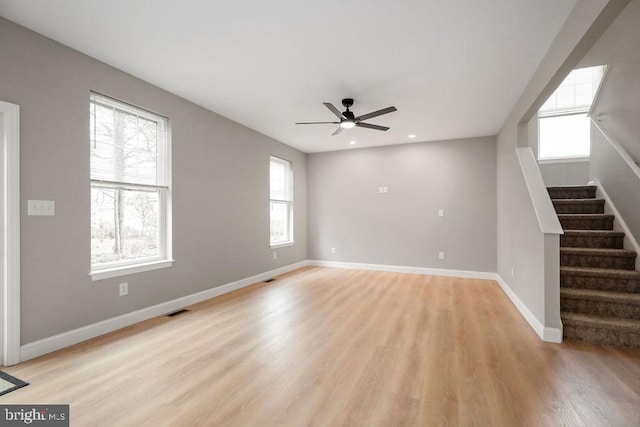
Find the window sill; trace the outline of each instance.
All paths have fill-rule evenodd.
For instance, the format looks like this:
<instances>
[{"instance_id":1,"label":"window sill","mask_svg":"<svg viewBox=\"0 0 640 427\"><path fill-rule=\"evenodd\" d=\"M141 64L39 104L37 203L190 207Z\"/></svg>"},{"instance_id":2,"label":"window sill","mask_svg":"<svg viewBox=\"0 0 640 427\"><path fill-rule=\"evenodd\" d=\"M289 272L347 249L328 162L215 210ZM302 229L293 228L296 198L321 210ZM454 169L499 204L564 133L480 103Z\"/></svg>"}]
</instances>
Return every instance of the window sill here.
<instances>
[{"instance_id":1,"label":"window sill","mask_svg":"<svg viewBox=\"0 0 640 427\"><path fill-rule=\"evenodd\" d=\"M585 162L589 162L591 157L587 156L583 156L581 157L577 157L557 158L553 158L539 159L537 160L539 164L545 164L564 163Z\"/></svg>"},{"instance_id":2,"label":"window sill","mask_svg":"<svg viewBox=\"0 0 640 427\"><path fill-rule=\"evenodd\" d=\"M271 250L272 249L286 247L295 245L293 241L290 242L282 243L278 244L270 245Z\"/></svg>"},{"instance_id":3,"label":"window sill","mask_svg":"<svg viewBox=\"0 0 640 427\"><path fill-rule=\"evenodd\" d=\"M118 267L93 271L89 274L92 281L100 280L149 271L164 268L171 267L174 261L175 260L165 260L155 261L139 264Z\"/></svg>"}]
</instances>

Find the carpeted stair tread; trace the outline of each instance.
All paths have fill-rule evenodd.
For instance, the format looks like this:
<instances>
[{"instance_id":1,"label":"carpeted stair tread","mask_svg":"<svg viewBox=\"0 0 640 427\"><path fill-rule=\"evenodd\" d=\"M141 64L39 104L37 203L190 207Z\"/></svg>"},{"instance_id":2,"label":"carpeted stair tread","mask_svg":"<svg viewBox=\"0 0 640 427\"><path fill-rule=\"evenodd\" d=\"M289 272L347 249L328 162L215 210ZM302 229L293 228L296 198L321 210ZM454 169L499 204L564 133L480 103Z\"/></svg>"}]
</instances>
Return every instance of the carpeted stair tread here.
<instances>
[{"instance_id":1,"label":"carpeted stair tread","mask_svg":"<svg viewBox=\"0 0 640 427\"><path fill-rule=\"evenodd\" d=\"M634 258L638 255L634 250L619 249L597 248L569 247L560 247L560 253L563 254L579 255L588 256L600 256L617 257Z\"/></svg>"},{"instance_id":2,"label":"carpeted stair tread","mask_svg":"<svg viewBox=\"0 0 640 427\"><path fill-rule=\"evenodd\" d=\"M549 191L564 190L577 190L575 191L584 190L590 190L594 191L598 189L596 185L565 185L563 186L551 186L547 187Z\"/></svg>"},{"instance_id":3,"label":"carpeted stair tread","mask_svg":"<svg viewBox=\"0 0 640 427\"><path fill-rule=\"evenodd\" d=\"M578 289L586 289L627 293L640 293L640 272L630 269L595 268L591 267L578 267L560 266L560 281L561 289L565 288Z\"/></svg>"},{"instance_id":4,"label":"carpeted stair tread","mask_svg":"<svg viewBox=\"0 0 640 427\"><path fill-rule=\"evenodd\" d=\"M551 199L553 204L599 204L604 205L605 203L605 199L581 198L569 199L565 198L561 198L559 199Z\"/></svg>"},{"instance_id":5,"label":"carpeted stair tread","mask_svg":"<svg viewBox=\"0 0 640 427\"><path fill-rule=\"evenodd\" d=\"M567 312L561 312L561 318L564 325L586 326L606 329L619 330L621 329L626 331L638 333L640 337L640 320L614 317L600 316Z\"/></svg>"},{"instance_id":6,"label":"carpeted stair tread","mask_svg":"<svg viewBox=\"0 0 640 427\"><path fill-rule=\"evenodd\" d=\"M624 237L626 233L612 230L564 230L564 235L569 236L582 236L603 237Z\"/></svg>"},{"instance_id":7,"label":"carpeted stair tread","mask_svg":"<svg viewBox=\"0 0 640 427\"><path fill-rule=\"evenodd\" d=\"M611 230L594 230L584 229L582 230L564 230L564 234L560 235L560 241L561 247L573 247L596 248L622 249L624 245L624 239L625 233Z\"/></svg>"},{"instance_id":8,"label":"carpeted stair tread","mask_svg":"<svg viewBox=\"0 0 640 427\"><path fill-rule=\"evenodd\" d=\"M564 339L582 341L594 344L607 345L636 348L640 347L640 319L635 319L621 318L588 314L561 312L564 334Z\"/></svg>"},{"instance_id":9,"label":"carpeted stair tread","mask_svg":"<svg viewBox=\"0 0 640 427\"><path fill-rule=\"evenodd\" d=\"M559 219L615 219L615 216L610 214L586 214L574 213L572 214L558 214Z\"/></svg>"},{"instance_id":10,"label":"carpeted stair tread","mask_svg":"<svg viewBox=\"0 0 640 427\"><path fill-rule=\"evenodd\" d=\"M596 196L596 186L557 186L555 187L548 187L548 192L551 199L594 199Z\"/></svg>"},{"instance_id":11,"label":"carpeted stair tread","mask_svg":"<svg viewBox=\"0 0 640 427\"><path fill-rule=\"evenodd\" d=\"M569 274L578 276L591 277L616 278L628 280L640 280L640 271L634 270L610 269L579 267L573 267L561 266L560 269L561 274Z\"/></svg>"},{"instance_id":12,"label":"carpeted stair tread","mask_svg":"<svg viewBox=\"0 0 640 427\"><path fill-rule=\"evenodd\" d=\"M636 293L627 293L595 290L581 289L561 288L561 296L566 298L579 299L594 301L615 303L640 306L640 294Z\"/></svg>"},{"instance_id":13,"label":"carpeted stair tread","mask_svg":"<svg viewBox=\"0 0 640 427\"><path fill-rule=\"evenodd\" d=\"M552 203L555 209L558 214L569 214L576 213L593 214L604 213L605 199L552 199Z\"/></svg>"},{"instance_id":14,"label":"carpeted stair tread","mask_svg":"<svg viewBox=\"0 0 640 427\"><path fill-rule=\"evenodd\" d=\"M640 271L635 270L637 252L624 249L625 232L614 231L615 215L605 213L606 201L596 196L597 187L593 185L581 186L564 186L548 187L548 192L564 233L560 238L560 305L564 339L585 341L590 343L628 347L640 347Z\"/></svg>"},{"instance_id":15,"label":"carpeted stair tread","mask_svg":"<svg viewBox=\"0 0 640 427\"><path fill-rule=\"evenodd\" d=\"M613 230L613 228L615 217L614 215L598 213L559 213L557 216L562 226L563 230Z\"/></svg>"},{"instance_id":16,"label":"carpeted stair tread","mask_svg":"<svg viewBox=\"0 0 640 427\"><path fill-rule=\"evenodd\" d=\"M560 247L560 266L577 267L600 268L635 270L636 252L631 250L602 248L568 247Z\"/></svg>"}]
</instances>

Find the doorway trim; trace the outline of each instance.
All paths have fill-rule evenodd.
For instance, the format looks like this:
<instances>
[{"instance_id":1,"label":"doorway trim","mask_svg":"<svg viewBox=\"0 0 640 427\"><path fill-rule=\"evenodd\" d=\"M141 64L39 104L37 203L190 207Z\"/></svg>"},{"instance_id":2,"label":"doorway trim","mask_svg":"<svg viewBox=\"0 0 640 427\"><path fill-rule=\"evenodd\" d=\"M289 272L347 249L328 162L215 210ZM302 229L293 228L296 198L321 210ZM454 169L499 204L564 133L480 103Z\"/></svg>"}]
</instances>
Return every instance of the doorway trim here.
<instances>
[{"instance_id":1,"label":"doorway trim","mask_svg":"<svg viewBox=\"0 0 640 427\"><path fill-rule=\"evenodd\" d=\"M4 366L20 363L20 131L20 109L18 105L0 101L0 157L1 161L0 186L0 215L2 226L0 230L0 238L2 249L2 256L0 270L0 346L0 360Z\"/></svg>"}]
</instances>

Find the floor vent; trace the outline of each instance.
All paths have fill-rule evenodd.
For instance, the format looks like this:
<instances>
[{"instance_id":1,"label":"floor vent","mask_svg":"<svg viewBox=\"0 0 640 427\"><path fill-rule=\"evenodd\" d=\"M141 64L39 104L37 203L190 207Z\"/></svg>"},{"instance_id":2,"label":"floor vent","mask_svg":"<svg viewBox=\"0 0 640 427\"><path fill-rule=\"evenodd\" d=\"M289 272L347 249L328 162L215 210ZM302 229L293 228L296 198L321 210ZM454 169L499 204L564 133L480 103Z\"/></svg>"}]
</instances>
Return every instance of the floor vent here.
<instances>
[{"instance_id":1,"label":"floor vent","mask_svg":"<svg viewBox=\"0 0 640 427\"><path fill-rule=\"evenodd\" d=\"M266 280L263 282L268 283L276 280L275 278L271 278Z\"/></svg>"},{"instance_id":2,"label":"floor vent","mask_svg":"<svg viewBox=\"0 0 640 427\"><path fill-rule=\"evenodd\" d=\"M188 312L190 311L186 309L182 309L168 314L165 316L170 317L174 317Z\"/></svg>"}]
</instances>

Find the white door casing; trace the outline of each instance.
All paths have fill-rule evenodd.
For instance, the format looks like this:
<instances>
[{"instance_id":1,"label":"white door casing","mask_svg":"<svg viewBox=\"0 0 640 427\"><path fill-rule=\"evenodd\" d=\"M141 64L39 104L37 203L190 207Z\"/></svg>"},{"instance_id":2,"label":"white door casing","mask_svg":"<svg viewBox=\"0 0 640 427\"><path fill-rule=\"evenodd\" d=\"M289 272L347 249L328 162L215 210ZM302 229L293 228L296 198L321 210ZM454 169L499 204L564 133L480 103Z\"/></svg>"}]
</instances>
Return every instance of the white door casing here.
<instances>
[{"instance_id":1,"label":"white door casing","mask_svg":"<svg viewBox=\"0 0 640 427\"><path fill-rule=\"evenodd\" d=\"M0 262L0 360L4 366L20 363L20 132L20 110L18 105L0 101L0 218L1 222L0 233L0 240L2 248L2 256Z\"/></svg>"}]
</instances>

